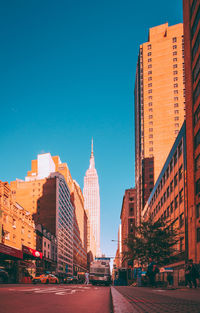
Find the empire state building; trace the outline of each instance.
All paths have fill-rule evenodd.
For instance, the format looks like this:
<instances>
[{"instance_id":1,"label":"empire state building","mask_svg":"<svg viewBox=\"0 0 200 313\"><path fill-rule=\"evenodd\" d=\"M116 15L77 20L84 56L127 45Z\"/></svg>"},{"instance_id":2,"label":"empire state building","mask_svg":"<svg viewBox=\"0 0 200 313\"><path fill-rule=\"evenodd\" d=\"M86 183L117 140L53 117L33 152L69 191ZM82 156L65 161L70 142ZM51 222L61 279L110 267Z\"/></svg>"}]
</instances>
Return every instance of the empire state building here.
<instances>
[{"instance_id":1,"label":"empire state building","mask_svg":"<svg viewBox=\"0 0 200 313\"><path fill-rule=\"evenodd\" d=\"M98 256L101 254L100 251L100 204L99 185L97 172L95 168L95 165L93 149L93 139L92 141L90 161L90 165L89 168L86 172L84 179L84 185L83 192L85 209L88 217L89 222L88 241L89 250L93 252L94 256Z\"/></svg>"}]
</instances>

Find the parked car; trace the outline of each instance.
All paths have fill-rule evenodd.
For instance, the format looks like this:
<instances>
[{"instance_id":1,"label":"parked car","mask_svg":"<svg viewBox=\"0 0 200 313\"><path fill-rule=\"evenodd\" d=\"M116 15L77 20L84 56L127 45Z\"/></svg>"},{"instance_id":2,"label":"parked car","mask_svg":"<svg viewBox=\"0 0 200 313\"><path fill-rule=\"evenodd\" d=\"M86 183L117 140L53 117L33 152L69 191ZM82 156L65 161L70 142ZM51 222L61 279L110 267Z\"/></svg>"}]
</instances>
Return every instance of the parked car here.
<instances>
[{"instance_id":1,"label":"parked car","mask_svg":"<svg viewBox=\"0 0 200 313\"><path fill-rule=\"evenodd\" d=\"M8 274L4 269L0 268L0 283L7 283L8 281L9 275Z\"/></svg>"},{"instance_id":2,"label":"parked car","mask_svg":"<svg viewBox=\"0 0 200 313\"><path fill-rule=\"evenodd\" d=\"M78 282L78 277L74 276L68 276L70 277L66 277L64 280L64 283L69 284L74 284L72 283L77 284Z\"/></svg>"},{"instance_id":3,"label":"parked car","mask_svg":"<svg viewBox=\"0 0 200 313\"><path fill-rule=\"evenodd\" d=\"M59 282L59 280L55 275L51 274L43 274L38 276L37 276L32 279L32 283L36 284L37 283L47 284L50 283L58 284Z\"/></svg>"}]
</instances>

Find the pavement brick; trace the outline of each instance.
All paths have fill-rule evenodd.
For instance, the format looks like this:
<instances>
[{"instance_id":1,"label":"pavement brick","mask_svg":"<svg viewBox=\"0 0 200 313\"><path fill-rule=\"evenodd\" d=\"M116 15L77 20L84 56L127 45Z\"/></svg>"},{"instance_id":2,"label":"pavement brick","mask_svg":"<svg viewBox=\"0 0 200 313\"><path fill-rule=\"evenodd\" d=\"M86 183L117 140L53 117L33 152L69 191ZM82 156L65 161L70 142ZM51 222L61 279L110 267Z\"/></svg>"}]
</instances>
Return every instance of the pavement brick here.
<instances>
[{"instance_id":1,"label":"pavement brick","mask_svg":"<svg viewBox=\"0 0 200 313\"><path fill-rule=\"evenodd\" d=\"M173 313L177 312L186 313L200 313L200 290L193 290L193 293L188 294L184 290L182 294L180 291L170 291L155 289L149 289L133 287L111 287L111 289L113 300L113 305L114 313L130 313L134 312L141 313Z\"/></svg>"}]
</instances>

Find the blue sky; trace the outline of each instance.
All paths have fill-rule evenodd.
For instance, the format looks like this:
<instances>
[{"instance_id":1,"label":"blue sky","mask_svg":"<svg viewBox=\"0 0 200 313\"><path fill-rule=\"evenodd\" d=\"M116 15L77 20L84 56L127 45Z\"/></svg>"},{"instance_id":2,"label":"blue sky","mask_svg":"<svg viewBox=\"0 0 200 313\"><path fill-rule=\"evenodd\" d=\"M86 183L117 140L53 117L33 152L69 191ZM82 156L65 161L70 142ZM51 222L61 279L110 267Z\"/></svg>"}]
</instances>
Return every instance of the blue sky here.
<instances>
[{"instance_id":1,"label":"blue sky","mask_svg":"<svg viewBox=\"0 0 200 313\"><path fill-rule=\"evenodd\" d=\"M59 155L62 161L68 163L72 176L83 189L83 179L89 164L91 138L94 137L94 151L96 167L99 176L101 205L101 250L108 256L114 256L117 244L110 241L117 238L117 232L120 221L120 214L124 190L134 186L134 83L139 45L147 41L149 28L168 22L171 25L182 22L182 0L155 1L111 0L59 0L55 1L49 0L8 0L0 2L0 84L1 88L0 97L0 141L1 145L0 162L0 180L9 182L18 178L24 179L31 166L31 160L36 158L38 153L49 152L53 155Z\"/></svg>"}]
</instances>

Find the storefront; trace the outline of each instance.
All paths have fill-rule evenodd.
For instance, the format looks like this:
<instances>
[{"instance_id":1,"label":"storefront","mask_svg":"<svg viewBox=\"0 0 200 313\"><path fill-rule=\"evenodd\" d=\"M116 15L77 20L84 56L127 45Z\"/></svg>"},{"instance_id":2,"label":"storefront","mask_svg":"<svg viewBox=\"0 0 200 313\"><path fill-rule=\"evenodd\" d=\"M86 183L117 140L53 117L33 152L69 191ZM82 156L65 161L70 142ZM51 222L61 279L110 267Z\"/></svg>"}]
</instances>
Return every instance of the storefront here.
<instances>
[{"instance_id":1,"label":"storefront","mask_svg":"<svg viewBox=\"0 0 200 313\"><path fill-rule=\"evenodd\" d=\"M23 260L19 261L19 282L26 283L31 283L32 276L33 277L34 277L36 273L36 263L38 259L41 260L42 258L42 253L36 250L26 246L22 245Z\"/></svg>"},{"instance_id":2,"label":"storefront","mask_svg":"<svg viewBox=\"0 0 200 313\"><path fill-rule=\"evenodd\" d=\"M4 270L8 273L8 282L11 283L15 283L19 282L19 270L18 263L23 259L23 255L22 251L0 243L0 268Z\"/></svg>"}]
</instances>

